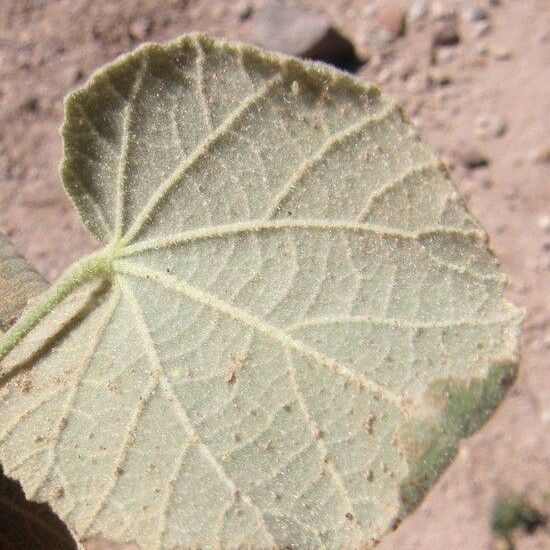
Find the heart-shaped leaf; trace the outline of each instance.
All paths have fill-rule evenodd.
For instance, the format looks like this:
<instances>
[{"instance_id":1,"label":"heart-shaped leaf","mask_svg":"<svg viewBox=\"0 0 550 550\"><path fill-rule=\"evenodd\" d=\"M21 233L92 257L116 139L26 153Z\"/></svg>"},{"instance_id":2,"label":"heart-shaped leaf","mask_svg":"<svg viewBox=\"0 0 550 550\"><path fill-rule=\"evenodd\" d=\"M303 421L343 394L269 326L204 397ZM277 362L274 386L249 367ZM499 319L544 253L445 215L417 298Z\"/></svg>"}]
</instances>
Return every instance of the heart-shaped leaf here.
<instances>
[{"instance_id":1,"label":"heart-shaped leaf","mask_svg":"<svg viewBox=\"0 0 550 550\"><path fill-rule=\"evenodd\" d=\"M519 314L502 296L505 281L479 224L467 213L439 161L420 141L396 104L372 87L326 67L192 34L168 45L146 45L101 70L66 102L64 182L85 223L106 248L73 267L4 340L4 353L36 326L6 359L0 397L0 458L8 474L19 479L32 499L48 500L81 539L102 535L116 541L135 541L144 548L204 547L361 547L382 535L419 500L456 451L457 440L477 427L496 406L514 375ZM60 299L85 282L83 289L55 308Z\"/></svg>"}]
</instances>

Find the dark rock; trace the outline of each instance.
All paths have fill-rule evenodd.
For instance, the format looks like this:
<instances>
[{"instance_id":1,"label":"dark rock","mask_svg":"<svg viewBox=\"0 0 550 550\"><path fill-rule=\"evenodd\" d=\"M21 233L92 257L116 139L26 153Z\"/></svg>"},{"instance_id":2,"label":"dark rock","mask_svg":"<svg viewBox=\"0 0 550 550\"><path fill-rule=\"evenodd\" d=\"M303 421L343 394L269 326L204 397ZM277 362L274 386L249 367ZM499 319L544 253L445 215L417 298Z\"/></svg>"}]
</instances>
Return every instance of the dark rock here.
<instances>
[{"instance_id":1,"label":"dark rock","mask_svg":"<svg viewBox=\"0 0 550 550\"><path fill-rule=\"evenodd\" d=\"M443 21L438 24L433 35L432 40L433 46L456 46L461 40L457 25L455 21Z\"/></svg>"},{"instance_id":2,"label":"dark rock","mask_svg":"<svg viewBox=\"0 0 550 550\"><path fill-rule=\"evenodd\" d=\"M466 145L460 150L459 155L461 161L464 166L469 169L474 169L484 167L489 164L489 159L480 150L475 147Z\"/></svg>"},{"instance_id":3,"label":"dark rock","mask_svg":"<svg viewBox=\"0 0 550 550\"><path fill-rule=\"evenodd\" d=\"M484 21L489 19L489 15L488 11L484 8L480 7L472 7L465 9L462 13L462 18L466 21L471 22L475 22Z\"/></svg>"},{"instance_id":4,"label":"dark rock","mask_svg":"<svg viewBox=\"0 0 550 550\"><path fill-rule=\"evenodd\" d=\"M264 48L282 53L325 62L348 71L355 71L362 63L358 57L354 46L340 31L333 27L327 17L323 14L293 6L286 6L280 1L272 0L265 3L255 17L251 37L253 42Z\"/></svg>"},{"instance_id":5,"label":"dark rock","mask_svg":"<svg viewBox=\"0 0 550 550\"><path fill-rule=\"evenodd\" d=\"M446 71L442 70L431 70L428 75L428 85L431 87L442 87L450 85L452 82L452 78L450 74Z\"/></svg>"},{"instance_id":6,"label":"dark rock","mask_svg":"<svg viewBox=\"0 0 550 550\"><path fill-rule=\"evenodd\" d=\"M24 98L21 102L19 106L21 111L31 112L35 112L39 110L39 101L37 97L33 95L31 95Z\"/></svg>"},{"instance_id":7,"label":"dark rock","mask_svg":"<svg viewBox=\"0 0 550 550\"><path fill-rule=\"evenodd\" d=\"M243 0L237 3L237 14L240 20L244 21L248 19L252 16L254 9L253 5L247 0Z\"/></svg>"}]
</instances>

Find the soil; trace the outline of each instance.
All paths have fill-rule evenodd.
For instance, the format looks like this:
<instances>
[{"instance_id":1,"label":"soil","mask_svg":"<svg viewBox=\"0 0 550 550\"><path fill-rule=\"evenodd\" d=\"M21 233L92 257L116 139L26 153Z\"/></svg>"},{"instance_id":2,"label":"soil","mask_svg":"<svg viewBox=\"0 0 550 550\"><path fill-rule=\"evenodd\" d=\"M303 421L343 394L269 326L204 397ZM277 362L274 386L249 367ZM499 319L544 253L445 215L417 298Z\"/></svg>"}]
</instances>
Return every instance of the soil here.
<instances>
[{"instance_id":1,"label":"soil","mask_svg":"<svg viewBox=\"0 0 550 550\"><path fill-rule=\"evenodd\" d=\"M493 545L489 514L496 496L511 492L526 496L547 514L550 488L550 136L548 129L550 106L550 3L546 0L424 1L304 0L286 3L323 14L353 42L362 65L355 71L359 78L372 81L401 100L423 136L442 156L470 207L490 233L492 245L510 279L510 298L526 310L520 377L502 406L478 433L461 444L458 456L414 514L383 542L383 548L420 549L488 549ZM0 5L0 229L49 280L53 280L69 263L97 246L80 223L61 186L58 174L61 146L62 97L84 81L94 70L144 40L162 41L192 30L203 30L219 36L244 40L259 36L254 24L265 0L235 1L191 0L1 0ZM517 534L517 549L550 548L549 532L539 529L532 534Z\"/></svg>"}]
</instances>

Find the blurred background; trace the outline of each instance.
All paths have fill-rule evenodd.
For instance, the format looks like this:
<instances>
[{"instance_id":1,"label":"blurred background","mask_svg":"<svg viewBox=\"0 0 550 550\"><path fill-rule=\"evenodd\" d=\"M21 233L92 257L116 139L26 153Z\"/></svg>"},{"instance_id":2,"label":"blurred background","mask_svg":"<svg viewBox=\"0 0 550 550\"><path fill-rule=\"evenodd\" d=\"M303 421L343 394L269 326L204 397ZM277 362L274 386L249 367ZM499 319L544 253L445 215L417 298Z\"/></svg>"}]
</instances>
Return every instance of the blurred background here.
<instances>
[{"instance_id":1,"label":"blurred background","mask_svg":"<svg viewBox=\"0 0 550 550\"><path fill-rule=\"evenodd\" d=\"M374 83L400 100L425 140L441 155L469 206L489 232L492 245L510 279L510 298L527 311L520 376L503 405L480 432L462 444L457 458L412 517L384 541L383 548L424 549L487 549L494 546L494 528L490 523L495 504L514 494L544 515L548 513L550 493L550 0L372 0L0 0L0 229L46 278L52 280L72 261L97 246L82 227L63 190L58 175L63 97L103 64L144 41L163 41L196 29L299 56L320 59ZM518 549L550 548L548 530L539 523L531 529L526 524L513 535Z\"/></svg>"}]
</instances>

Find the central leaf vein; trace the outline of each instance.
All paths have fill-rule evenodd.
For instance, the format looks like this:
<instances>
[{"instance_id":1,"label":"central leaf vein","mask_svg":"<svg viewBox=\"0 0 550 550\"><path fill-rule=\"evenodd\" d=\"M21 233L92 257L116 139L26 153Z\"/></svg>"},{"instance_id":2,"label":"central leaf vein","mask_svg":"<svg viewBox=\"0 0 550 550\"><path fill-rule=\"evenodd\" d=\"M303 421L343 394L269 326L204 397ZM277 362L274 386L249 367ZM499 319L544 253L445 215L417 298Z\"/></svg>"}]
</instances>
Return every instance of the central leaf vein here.
<instances>
[{"instance_id":1,"label":"central leaf vein","mask_svg":"<svg viewBox=\"0 0 550 550\"><path fill-rule=\"evenodd\" d=\"M309 358L334 371L360 387L369 389L374 394L386 400L401 409L405 410L405 406L401 397L395 394L389 389L369 379L362 373L357 372L308 346L303 342L291 337L282 329L250 314L223 301L215 296L196 288L176 278L145 267L138 266L126 261L118 261L115 267L116 273L124 274L151 281L167 289L184 295L195 301L232 318L264 334L283 345L286 349L290 349L305 357Z\"/></svg>"}]
</instances>

